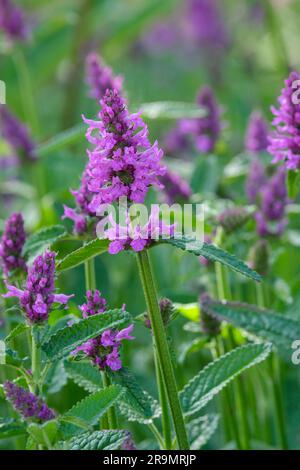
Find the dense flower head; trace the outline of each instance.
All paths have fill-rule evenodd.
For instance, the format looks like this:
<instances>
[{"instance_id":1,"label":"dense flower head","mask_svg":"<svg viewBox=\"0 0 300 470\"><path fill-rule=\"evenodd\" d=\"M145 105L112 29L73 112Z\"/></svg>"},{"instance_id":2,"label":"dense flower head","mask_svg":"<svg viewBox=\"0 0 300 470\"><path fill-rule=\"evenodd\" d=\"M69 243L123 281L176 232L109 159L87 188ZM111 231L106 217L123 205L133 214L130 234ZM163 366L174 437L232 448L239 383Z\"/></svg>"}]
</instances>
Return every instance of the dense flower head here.
<instances>
[{"instance_id":1,"label":"dense flower head","mask_svg":"<svg viewBox=\"0 0 300 470\"><path fill-rule=\"evenodd\" d=\"M187 201L190 197L192 193L191 189L188 183L184 180L177 174L168 170L167 170L165 174L160 179L160 180L164 187L163 191L165 195L167 203L171 205L176 202Z\"/></svg>"},{"instance_id":2,"label":"dense flower head","mask_svg":"<svg viewBox=\"0 0 300 470\"><path fill-rule=\"evenodd\" d=\"M226 209L217 216L217 221L224 230L227 235L237 230L243 226L249 219L250 215L248 211L243 207L232 207Z\"/></svg>"},{"instance_id":3,"label":"dense flower head","mask_svg":"<svg viewBox=\"0 0 300 470\"><path fill-rule=\"evenodd\" d=\"M204 47L213 49L217 48L222 49L227 48L229 41L228 34L222 13L219 7L217 0L188 0L188 19L189 28L196 42Z\"/></svg>"},{"instance_id":4,"label":"dense flower head","mask_svg":"<svg viewBox=\"0 0 300 470\"><path fill-rule=\"evenodd\" d=\"M267 150L269 142L268 136L269 132L268 124L267 123L260 112L254 111L251 115L249 121L245 141L245 148L250 152L257 153L262 152Z\"/></svg>"},{"instance_id":5,"label":"dense flower head","mask_svg":"<svg viewBox=\"0 0 300 470\"><path fill-rule=\"evenodd\" d=\"M181 128L183 132L193 135L196 148L201 152L208 153L213 151L221 131L220 109L217 103L214 95L212 91L209 87L205 86L200 91L197 98L197 102L205 111L207 115L205 117L192 119L186 119L181 121Z\"/></svg>"},{"instance_id":6,"label":"dense flower head","mask_svg":"<svg viewBox=\"0 0 300 470\"><path fill-rule=\"evenodd\" d=\"M28 130L26 126L22 123L10 112L6 106L0 104L0 124L1 134L3 138L7 141L12 148L19 156L22 159L30 161L34 161L36 158L35 152L36 148L35 144L31 138Z\"/></svg>"},{"instance_id":7,"label":"dense flower head","mask_svg":"<svg viewBox=\"0 0 300 470\"><path fill-rule=\"evenodd\" d=\"M252 159L247 177L246 184L246 193L249 203L254 204L257 200L258 196L262 190L267 180L267 177L265 173L264 167L260 160L256 157Z\"/></svg>"},{"instance_id":8,"label":"dense flower head","mask_svg":"<svg viewBox=\"0 0 300 470\"><path fill-rule=\"evenodd\" d=\"M29 29L24 16L23 11L10 0L0 0L0 30L4 31L10 40L16 40L23 41L27 39L29 34Z\"/></svg>"},{"instance_id":9,"label":"dense flower head","mask_svg":"<svg viewBox=\"0 0 300 470\"><path fill-rule=\"evenodd\" d=\"M125 225L118 224L114 219L111 214L108 219L110 224L109 228L105 230L104 234L106 239L110 240L110 244L108 250L109 254L116 254L122 251L131 249L136 252L141 251L149 247L160 238L166 237L170 238L174 235L175 225L168 226L160 219L158 206L155 206L152 210L148 221L143 225L131 220L128 212L126 215Z\"/></svg>"},{"instance_id":10,"label":"dense flower head","mask_svg":"<svg viewBox=\"0 0 300 470\"><path fill-rule=\"evenodd\" d=\"M40 423L48 421L55 418L55 414L53 410L51 410L43 400L34 394L10 381L6 381L3 386L6 397L12 405L16 411L20 413L25 419L31 419Z\"/></svg>"},{"instance_id":11,"label":"dense flower head","mask_svg":"<svg viewBox=\"0 0 300 470\"><path fill-rule=\"evenodd\" d=\"M120 349L123 340L131 340L135 339L131 335L134 326L132 324L121 330L113 329L109 329L105 331L99 336L88 341L75 349L72 354L75 355L81 353L92 359L93 364L102 369L108 368L114 371L116 371L122 368L122 364L120 356ZM106 310L106 300L101 297L101 293L97 290L93 291L88 291L86 296L87 302L80 307L84 319L85 318L98 314L104 313Z\"/></svg>"},{"instance_id":12,"label":"dense flower head","mask_svg":"<svg viewBox=\"0 0 300 470\"><path fill-rule=\"evenodd\" d=\"M55 287L54 283L55 275L55 258L56 254L53 252L47 251L42 255L37 256L29 270L24 290L19 289L14 286L6 284L8 291L3 297L17 297L23 310L27 318L30 323L42 323L47 321L50 311L54 303L66 304L71 296L67 296L63 294L55 294Z\"/></svg>"},{"instance_id":13,"label":"dense flower head","mask_svg":"<svg viewBox=\"0 0 300 470\"><path fill-rule=\"evenodd\" d=\"M106 66L101 58L97 53L93 52L87 56L86 63L86 81L90 88L90 96L98 100L98 101L102 99L108 89L111 90L117 90L119 93L122 89L123 78L119 76L114 76L112 71L110 67Z\"/></svg>"},{"instance_id":14,"label":"dense flower head","mask_svg":"<svg viewBox=\"0 0 300 470\"><path fill-rule=\"evenodd\" d=\"M89 126L86 136L88 140L94 147L93 151L88 151L89 159L89 168L88 173L90 178L89 189L95 195L89 207L95 213L102 203L111 203L123 196L134 202L142 203L150 186L156 186L161 187L158 177L163 175L165 170L160 163L163 154L156 141L151 147L148 137L148 129L139 114L129 114L125 101L117 90L108 90L101 102L102 107L99 115L100 121L84 119Z\"/></svg>"},{"instance_id":15,"label":"dense flower head","mask_svg":"<svg viewBox=\"0 0 300 470\"><path fill-rule=\"evenodd\" d=\"M264 187L260 195L261 199L259 209L256 214L257 230L259 235L263 237L269 235L281 235L286 225L286 207L288 203L286 184L286 174L284 168L281 166Z\"/></svg>"},{"instance_id":16,"label":"dense flower head","mask_svg":"<svg viewBox=\"0 0 300 470\"><path fill-rule=\"evenodd\" d=\"M278 99L279 105L278 109L273 106L271 110L274 116L272 123L275 129L271 134L269 139L270 143L268 150L273 156L273 163L284 161L287 169L298 169L300 166L300 105L299 96L300 74L297 72L293 71L285 81L285 86L282 90L280 97Z\"/></svg>"},{"instance_id":17,"label":"dense flower head","mask_svg":"<svg viewBox=\"0 0 300 470\"><path fill-rule=\"evenodd\" d=\"M93 197L93 193L91 193L88 187L90 179L88 172L88 164L83 172L80 186L78 190L71 190L71 192L74 197L76 204L76 208L74 209L64 205L64 214L61 219L65 219L67 218L73 221L74 225L74 229L75 233L80 235L87 231L88 225L88 221L90 217L94 217L96 214L91 210L89 206Z\"/></svg>"},{"instance_id":18,"label":"dense flower head","mask_svg":"<svg viewBox=\"0 0 300 470\"><path fill-rule=\"evenodd\" d=\"M0 242L0 263L6 276L10 275L13 271L20 269L26 271L26 264L24 259L22 256L22 251L26 238L24 227L24 223L22 215L18 213L13 213L7 220L5 226L4 232Z\"/></svg>"},{"instance_id":19,"label":"dense flower head","mask_svg":"<svg viewBox=\"0 0 300 470\"><path fill-rule=\"evenodd\" d=\"M174 128L169 131L165 137L164 142L164 149L166 154L172 156L178 156L181 158L190 148L190 141L188 135L182 127L181 121L179 121Z\"/></svg>"}]
</instances>

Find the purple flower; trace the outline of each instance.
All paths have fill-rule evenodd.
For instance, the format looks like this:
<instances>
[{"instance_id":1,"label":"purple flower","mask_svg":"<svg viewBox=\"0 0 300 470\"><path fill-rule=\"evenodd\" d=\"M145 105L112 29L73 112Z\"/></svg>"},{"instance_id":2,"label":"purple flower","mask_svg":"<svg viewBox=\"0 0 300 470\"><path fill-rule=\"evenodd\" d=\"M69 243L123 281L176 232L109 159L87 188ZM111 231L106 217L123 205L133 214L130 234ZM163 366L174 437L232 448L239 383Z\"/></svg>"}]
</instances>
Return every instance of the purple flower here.
<instances>
[{"instance_id":1,"label":"purple flower","mask_svg":"<svg viewBox=\"0 0 300 470\"><path fill-rule=\"evenodd\" d=\"M256 111L251 114L249 121L248 127L245 140L245 148L250 152L257 153L261 152L266 151L269 143L268 137L269 131L267 123L260 112Z\"/></svg>"},{"instance_id":2,"label":"purple flower","mask_svg":"<svg viewBox=\"0 0 300 470\"><path fill-rule=\"evenodd\" d=\"M257 202L257 198L266 183L267 179L264 168L262 164L259 159L255 157L252 159L251 163L246 182L246 192L249 203L253 204Z\"/></svg>"},{"instance_id":3,"label":"purple flower","mask_svg":"<svg viewBox=\"0 0 300 470\"><path fill-rule=\"evenodd\" d=\"M121 330L113 329L109 329L105 331L99 336L88 341L75 349L72 353L73 356L82 353L92 359L93 364L97 366L101 369L105 369L107 367L114 371L116 371L122 368L122 364L120 356L120 351L122 340L131 340L135 339L131 335L134 327L132 323L128 327ZM93 291L88 291L86 296L87 302L80 307L82 312L83 318L105 312L106 308L106 300L101 297L101 293L97 290Z\"/></svg>"},{"instance_id":4,"label":"purple flower","mask_svg":"<svg viewBox=\"0 0 300 470\"><path fill-rule=\"evenodd\" d=\"M5 226L4 232L0 244L0 264L2 265L5 276L9 276L13 271L20 269L24 271L27 270L25 261L22 255L22 251L26 238L24 227L24 223L22 215L18 213L13 213L7 220Z\"/></svg>"},{"instance_id":5,"label":"purple flower","mask_svg":"<svg viewBox=\"0 0 300 470\"><path fill-rule=\"evenodd\" d=\"M228 47L229 41L228 34L222 13L216 0L188 0L188 24L190 32L195 41L204 48L208 48L213 50L218 49L223 49Z\"/></svg>"},{"instance_id":6,"label":"purple flower","mask_svg":"<svg viewBox=\"0 0 300 470\"><path fill-rule=\"evenodd\" d=\"M55 414L53 410L50 409L44 401L37 396L27 390L23 388L18 386L12 382L6 381L3 386L6 397L15 409L17 411L26 419L31 419L39 422L40 423L48 421L55 418Z\"/></svg>"},{"instance_id":7,"label":"purple flower","mask_svg":"<svg viewBox=\"0 0 300 470\"><path fill-rule=\"evenodd\" d=\"M161 183L163 184L164 188L163 190L168 204L171 205L176 202L181 201L187 201L190 197L192 193L191 189L188 183L182 179L179 175L171 172L172 171L167 170L165 174L160 179Z\"/></svg>"},{"instance_id":8,"label":"purple flower","mask_svg":"<svg viewBox=\"0 0 300 470\"><path fill-rule=\"evenodd\" d=\"M286 180L285 168L281 167L278 170L264 187L261 193L261 200L259 209L255 216L257 224L257 231L260 236L264 237L268 235L281 235L283 232L286 225L286 220L285 216L286 212L286 207L288 203L285 180Z\"/></svg>"},{"instance_id":9,"label":"purple flower","mask_svg":"<svg viewBox=\"0 0 300 470\"><path fill-rule=\"evenodd\" d=\"M14 286L6 284L8 291L3 297L17 297L30 323L42 323L47 321L51 308L54 303L58 303L65 305L73 295L68 296L63 294L55 294L54 278L55 276L55 258L56 254L47 250L44 254L36 257L31 268L29 270L24 290L19 289Z\"/></svg>"},{"instance_id":10,"label":"purple flower","mask_svg":"<svg viewBox=\"0 0 300 470\"><path fill-rule=\"evenodd\" d=\"M29 134L27 127L23 124L14 116L10 112L6 106L0 104L0 114L1 134L7 141L16 153L22 158L26 161L34 161L36 157L35 153L36 147Z\"/></svg>"},{"instance_id":11,"label":"purple flower","mask_svg":"<svg viewBox=\"0 0 300 470\"><path fill-rule=\"evenodd\" d=\"M192 134L195 140L196 147L200 152L207 153L212 152L220 135L221 129L220 114L220 110L213 93L209 87L203 87L198 95L197 102L199 106L203 107L207 114L206 117L194 119L186 119L181 121L181 130L188 134Z\"/></svg>"},{"instance_id":12,"label":"purple flower","mask_svg":"<svg viewBox=\"0 0 300 470\"><path fill-rule=\"evenodd\" d=\"M279 109L272 107L271 110L275 117L272 122L275 129L271 134L269 139L270 143L268 150L273 156L273 164L283 160L287 169L296 169L300 167L300 105L299 96L300 74L294 71L290 75L285 81L285 85L279 98L278 97Z\"/></svg>"},{"instance_id":13,"label":"purple flower","mask_svg":"<svg viewBox=\"0 0 300 470\"><path fill-rule=\"evenodd\" d=\"M92 52L87 56L86 63L86 80L90 88L90 96L98 100L98 101L102 99L105 94L107 90L117 90L119 93L122 89L123 78L119 76L115 77L114 76L110 67L105 66L102 60L96 53Z\"/></svg>"},{"instance_id":14,"label":"purple flower","mask_svg":"<svg viewBox=\"0 0 300 470\"><path fill-rule=\"evenodd\" d=\"M175 127L168 132L165 138L164 147L165 153L171 156L176 154L182 158L182 154L189 150L190 142L187 133L183 130L181 124L180 120Z\"/></svg>"},{"instance_id":15,"label":"purple flower","mask_svg":"<svg viewBox=\"0 0 300 470\"><path fill-rule=\"evenodd\" d=\"M15 6L11 0L0 0L0 30L2 29L7 35L10 40L18 40L23 41L27 39L29 34L29 30L24 17L23 11L19 7Z\"/></svg>"},{"instance_id":16,"label":"purple flower","mask_svg":"<svg viewBox=\"0 0 300 470\"><path fill-rule=\"evenodd\" d=\"M129 451L133 450L137 450L137 449L133 440L132 435L129 431L127 432L126 433L126 437L124 441L123 442L122 446L122 450L126 450Z\"/></svg>"},{"instance_id":17,"label":"purple flower","mask_svg":"<svg viewBox=\"0 0 300 470\"><path fill-rule=\"evenodd\" d=\"M125 195L129 200L140 203L144 201L148 188L153 185L161 187L158 177L163 175L165 170L160 163L163 154L156 141L152 147L148 139L148 130L145 124L138 114L129 114L124 100L117 91L108 90L101 102L102 108L99 114L100 121L84 119L89 126L86 136L88 140L94 147L92 151L88 151L89 159L88 173L90 178L89 189L95 195L89 207L96 212L99 206L104 203L110 203Z\"/></svg>"}]
</instances>

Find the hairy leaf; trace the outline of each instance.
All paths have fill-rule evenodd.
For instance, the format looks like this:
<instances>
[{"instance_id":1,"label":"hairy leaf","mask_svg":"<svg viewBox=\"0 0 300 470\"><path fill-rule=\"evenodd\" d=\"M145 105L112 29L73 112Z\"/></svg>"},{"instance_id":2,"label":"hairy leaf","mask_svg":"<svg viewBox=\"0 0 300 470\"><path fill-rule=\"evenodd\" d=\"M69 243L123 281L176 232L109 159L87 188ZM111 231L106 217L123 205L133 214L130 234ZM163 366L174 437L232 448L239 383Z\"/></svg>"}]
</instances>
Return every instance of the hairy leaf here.
<instances>
[{"instance_id":1,"label":"hairy leaf","mask_svg":"<svg viewBox=\"0 0 300 470\"><path fill-rule=\"evenodd\" d=\"M187 424L187 428L189 439L191 445L190 446L191 450L198 450L206 444L217 429L219 418L219 416L215 414L208 414L203 416L198 417L192 420Z\"/></svg>"},{"instance_id":2,"label":"hairy leaf","mask_svg":"<svg viewBox=\"0 0 300 470\"><path fill-rule=\"evenodd\" d=\"M23 252L24 256L31 259L38 255L42 253L53 244L53 243L66 234L66 231L64 227L59 225L48 227L41 230L28 237L24 246Z\"/></svg>"},{"instance_id":3,"label":"hairy leaf","mask_svg":"<svg viewBox=\"0 0 300 470\"><path fill-rule=\"evenodd\" d=\"M63 271L74 268L82 264L86 261L106 252L109 244L108 240L95 239L76 250L70 253L64 258L57 262L56 269L58 272Z\"/></svg>"},{"instance_id":4,"label":"hairy leaf","mask_svg":"<svg viewBox=\"0 0 300 470\"><path fill-rule=\"evenodd\" d=\"M15 419L5 419L1 418L0 421L0 439L5 439L7 438L25 434L26 432L26 426L24 422L19 421Z\"/></svg>"},{"instance_id":5,"label":"hairy leaf","mask_svg":"<svg viewBox=\"0 0 300 470\"><path fill-rule=\"evenodd\" d=\"M86 432L69 440L69 441L63 443L63 448L70 450L117 450L121 445L126 437L126 431L114 430L106 430L100 431Z\"/></svg>"},{"instance_id":6,"label":"hairy leaf","mask_svg":"<svg viewBox=\"0 0 300 470\"><path fill-rule=\"evenodd\" d=\"M66 361L64 366L67 374L75 383L83 388L90 393L95 392L102 388L102 382L101 375L98 368L88 363L84 362L70 362Z\"/></svg>"}]
</instances>

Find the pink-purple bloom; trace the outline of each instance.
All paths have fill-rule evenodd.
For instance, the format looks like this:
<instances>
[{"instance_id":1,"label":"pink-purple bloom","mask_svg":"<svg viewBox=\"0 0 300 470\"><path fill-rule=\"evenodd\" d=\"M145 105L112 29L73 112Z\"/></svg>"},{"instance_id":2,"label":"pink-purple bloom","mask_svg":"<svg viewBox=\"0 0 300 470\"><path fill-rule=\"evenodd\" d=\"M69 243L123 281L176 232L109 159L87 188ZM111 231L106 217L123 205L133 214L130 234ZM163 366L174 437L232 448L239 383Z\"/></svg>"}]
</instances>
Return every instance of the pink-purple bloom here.
<instances>
[{"instance_id":1,"label":"pink-purple bloom","mask_svg":"<svg viewBox=\"0 0 300 470\"><path fill-rule=\"evenodd\" d=\"M21 160L28 161L34 161L36 158L36 146L35 144L30 136L28 128L22 123L10 112L6 106L0 104L0 114L1 134L3 138L7 141L14 151L19 156Z\"/></svg>"},{"instance_id":2,"label":"pink-purple bloom","mask_svg":"<svg viewBox=\"0 0 300 470\"><path fill-rule=\"evenodd\" d=\"M45 422L55 418L55 414L53 410L51 410L43 400L34 394L10 381L6 381L3 386L5 394L7 399L12 405L17 412L20 413L23 418L33 420L39 423Z\"/></svg>"},{"instance_id":3,"label":"pink-purple bloom","mask_svg":"<svg viewBox=\"0 0 300 470\"><path fill-rule=\"evenodd\" d=\"M269 136L269 130L267 122L259 111L254 111L251 115L249 121L245 141L245 147L249 152L258 153L266 151L269 143L268 134Z\"/></svg>"},{"instance_id":4,"label":"pink-purple bloom","mask_svg":"<svg viewBox=\"0 0 300 470\"><path fill-rule=\"evenodd\" d=\"M0 0L0 30L3 30L9 39L10 40L14 40L23 41L27 39L29 34L29 29L22 9L17 6L10 0Z\"/></svg>"},{"instance_id":5,"label":"pink-purple bloom","mask_svg":"<svg viewBox=\"0 0 300 470\"><path fill-rule=\"evenodd\" d=\"M99 55L93 52L87 56L86 63L86 81L90 88L90 96L98 101L102 99L105 94L107 90L117 90L119 93L122 89L123 78L119 76L114 76L111 68L105 65L102 59Z\"/></svg>"},{"instance_id":6,"label":"pink-purple bloom","mask_svg":"<svg viewBox=\"0 0 300 470\"><path fill-rule=\"evenodd\" d=\"M96 212L102 203L112 203L124 195L131 201L140 203L144 201L148 188L153 185L161 188L158 178L163 175L165 170L160 163L163 153L158 147L157 141L152 146L148 139L148 129L139 114L129 114L125 101L117 90L108 90L101 102L102 107L99 116L100 120L96 121L84 118L89 127L86 136L94 148L88 151L89 160L88 173L90 178L89 189L94 195L89 209Z\"/></svg>"},{"instance_id":7,"label":"pink-purple bloom","mask_svg":"<svg viewBox=\"0 0 300 470\"><path fill-rule=\"evenodd\" d=\"M181 121L181 130L187 134L191 134L193 136L197 150L204 153L208 153L213 151L221 132L221 123L220 116L221 112L214 95L212 91L209 87L205 86L200 91L197 98L197 102L206 112L206 116L201 118L187 119Z\"/></svg>"},{"instance_id":8,"label":"pink-purple bloom","mask_svg":"<svg viewBox=\"0 0 300 470\"><path fill-rule=\"evenodd\" d=\"M66 305L68 301L73 295L68 296L63 294L55 294L55 287L54 283L55 277L55 258L56 254L53 252L47 251L43 254L36 257L32 265L29 269L24 290L22 290L12 285L6 284L8 291L3 297L17 297L28 321L33 324L38 323L43 323L47 321L50 311L54 303Z\"/></svg>"},{"instance_id":9,"label":"pink-purple bloom","mask_svg":"<svg viewBox=\"0 0 300 470\"><path fill-rule=\"evenodd\" d=\"M273 164L283 160L287 169L298 169L300 166L300 102L299 98L300 76L299 72L293 71L285 81L285 86L282 90L280 97L278 99L279 105L278 109L273 106L271 110L274 116L272 123L275 129L270 136L270 143L268 150L273 156Z\"/></svg>"},{"instance_id":10,"label":"pink-purple bloom","mask_svg":"<svg viewBox=\"0 0 300 470\"><path fill-rule=\"evenodd\" d=\"M192 193L191 189L188 183L184 180L177 174L168 170L167 170L165 174L161 178L160 180L164 187L163 191L165 195L167 203L171 205L177 202L187 201L190 197Z\"/></svg>"},{"instance_id":11,"label":"pink-purple bloom","mask_svg":"<svg viewBox=\"0 0 300 470\"><path fill-rule=\"evenodd\" d=\"M246 193L249 203L253 204L257 202L258 195L260 194L264 186L267 181L267 177L265 173L264 167L260 160L256 157L254 157L251 162L246 182Z\"/></svg>"},{"instance_id":12,"label":"pink-purple bloom","mask_svg":"<svg viewBox=\"0 0 300 470\"><path fill-rule=\"evenodd\" d=\"M122 364L120 356L120 349L123 340L132 340L135 338L131 334L134 328L133 323L127 327L121 330L113 329L109 329L105 331L99 336L88 341L74 350L72 354L75 355L82 353L86 356L92 359L93 364L102 369L108 368L114 371L116 371L122 368ZM80 307L83 317L86 318L93 315L100 314L106 311L106 300L101 297L101 293L97 290L87 292L87 302Z\"/></svg>"},{"instance_id":13,"label":"pink-purple bloom","mask_svg":"<svg viewBox=\"0 0 300 470\"><path fill-rule=\"evenodd\" d=\"M4 274L8 276L17 270L21 270L25 271L27 270L25 261L22 255L23 246L24 246L26 238L24 227L24 223L22 215L18 213L13 213L6 221L4 232L0 242L0 263L3 269Z\"/></svg>"}]
</instances>

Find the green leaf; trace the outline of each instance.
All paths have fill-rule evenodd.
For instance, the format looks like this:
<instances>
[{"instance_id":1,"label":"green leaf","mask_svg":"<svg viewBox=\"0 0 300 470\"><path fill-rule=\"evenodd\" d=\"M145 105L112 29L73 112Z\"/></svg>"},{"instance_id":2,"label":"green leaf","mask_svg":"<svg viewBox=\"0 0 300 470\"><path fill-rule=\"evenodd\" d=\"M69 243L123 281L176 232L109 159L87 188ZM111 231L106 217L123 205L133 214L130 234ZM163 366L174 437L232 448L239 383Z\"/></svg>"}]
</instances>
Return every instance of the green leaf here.
<instances>
[{"instance_id":1,"label":"green leaf","mask_svg":"<svg viewBox=\"0 0 300 470\"><path fill-rule=\"evenodd\" d=\"M199 241L186 237L184 238L173 238L162 240L162 242L171 244L176 247L194 254L198 256L203 256L207 259L214 262L218 262L239 273L252 279L257 281L261 281L261 276L257 272L253 270L235 256L223 250L212 244L203 243Z\"/></svg>"},{"instance_id":2,"label":"green leaf","mask_svg":"<svg viewBox=\"0 0 300 470\"><path fill-rule=\"evenodd\" d=\"M75 383L83 388L87 391L91 393L98 391L102 386L102 382L101 375L98 368L88 363L84 362L72 362L66 361L64 366L67 374Z\"/></svg>"},{"instance_id":3,"label":"green leaf","mask_svg":"<svg viewBox=\"0 0 300 470\"><path fill-rule=\"evenodd\" d=\"M51 448L53 444L56 440L58 436L58 423L55 419L41 424L34 423L30 423L27 428L28 432L32 438L37 444L47 448Z\"/></svg>"},{"instance_id":4,"label":"green leaf","mask_svg":"<svg viewBox=\"0 0 300 470\"><path fill-rule=\"evenodd\" d=\"M194 322L199 322L200 314L199 308L199 304L198 303L194 303L184 304L175 303L174 306L178 311L179 313L188 319Z\"/></svg>"},{"instance_id":5,"label":"green leaf","mask_svg":"<svg viewBox=\"0 0 300 470\"><path fill-rule=\"evenodd\" d=\"M80 123L72 128L62 132L41 145L37 150L38 157L43 157L59 150L68 146L73 145L81 141L84 137L86 129L86 124Z\"/></svg>"},{"instance_id":6,"label":"green leaf","mask_svg":"<svg viewBox=\"0 0 300 470\"><path fill-rule=\"evenodd\" d=\"M19 323L8 335L5 339L5 343L9 343L11 341L15 338L22 334L29 329L29 326L27 324L23 323Z\"/></svg>"},{"instance_id":7,"label":"green leaf","mask_svg":"<svg viewBox=\"0 0 300 470\"><path fill-rule=\"evenodd\" d=\"M188 383L180 393L181 401L184 413L188 416L192 415L201 409L217 394L230 382L238 375L248 368L253 366L266 359L271 351L271 344L249 344L235 349L209 364Z\"/></svg>"},{"instance_id":8,"label":"green leaf","mask_svg":"<svg viewBox=\"0 0 300 470\"><path fill-rule=\"evenodd\" d=\"M205 117L206 113L205 109L193 103L177 102L167 102L159 102L145 103L141 105L140 109L141 113L144 118L159 120L177 119L188 118L198 118Z\"/></svg>"},{"instance_id":9,"label":"green leaf","mask_svg":"<svg viewBox=\"0 0 300 470\"><path fill-rule=\"evenodd\" d=\"M201 416L191 421L187 425L187 430L189 438L190 443L190 450L198 450L206 444L212 436L216 430L218 425L219 416L215 414L206 414L208 415Z\"/></svg>"},{"instance_id":10,"label":"green leaf","mask_svg":"<svg viewBox=\"0 0 300 470\"><path fill-rule=\"evenodd\" d=\"M201 155L197 160L196 167L193 173L191 181L191 187L193 192L202 194L215 193L219 182L220 174L220 168L218 158L214 155L209 155L205 158Z\"/></svg>"},{"instance_id":11,"label":"green leaf","mask_svg":"<svg viewBox=\"0 0 300 470\"><path fill-rule=\"evenodd\" d=\"M86 261L93 258L98 255L100 255L106 252L109 244L108 240L95 239L69 254L64 258L58 261L56 267L57 272L63 271L74 268L80 265Z\"/></svg>"},{"instance_id":12,"label":"green leaf","mask_svg":"<svg viewBox=\"0 0 300 470\"><path fill-rule=\"evenodd\" d=\"M66 385L67 381L67 375L65 370L63 361L60 360L55 363L53 363L46 377L46 380L47 394L53 394L57 393Z\"/></svg>"},{"instance_id":13,"label":"green leaf","mask_svg":"<svg viewBox=\"0 0 300 470\"><path fill-rule=\"evenodd\" d=\"M182 344L180 349L180 353L178 359L179 363L183 363L187 358L190 354L195 353L201 350L208 344L209 340L210 339L206 336L202 335L201 336L191 341Z\"/></svg>"},{"instance_id":14,"label":"green leaf","mask_svg":"<svg viewBox=\"0 0 300 470\"><path fill-rule=\"evenodd\" d=\"M18 352L9 348L6 348L4 357L1 357L0 355L0 364L16 367L20 367L24 364L25 360L25 359L19 357Z\"/></svg>"},{"instance_id":15,"label":"green leaf","mask_svg":"<svg viewBox=\"0 0 300 470\"><path fill-rule=\"evenodd\" d=\"M146 424L151 422L154 419L160 416L161 412L158 402L145 391L141 387L130 370L126 368L122 368L117 374L110 374L112 381L119 384L124 388L125 392L122 396L121 401L118 405L121 413L130 421L135 421Z\"/></svg>"},{"instance_id":16,"label":"green leaf","mask_svg":"<svg viewBox=\"0 0 300 470\"><path fill-rule=\"evenodd\" d=\"M68 326L57 331L54 335L50 337L49 341L43 344L42 347L47 356L49 361L53 361L66 356L79 345L92 338L99 335L106 330L111 328L122 327L129 321L130 315L122 309L114 309L86 318L70 326Z\"/></svg>"},{"instance_id":17,"label":"green leaf","mask_svg":"<svg viewBox=\"0 0 300 470\"><path fill-rule=\"evenodd\" d=\"M287 183L288 197L291 199L295 199L300 189L300 171L298 170L288 170L287 175Z\"/></svg>"},{"instance_id":18,"label":"green leaf","mask_svg":"<svg viewBox=\"0 0 300 470\"><path fill-rule=\"evenodd\" d=\"M65 439L81 432L81 428L74 424L64 422L64 419L70 417L74 417L86 423L88 427L95 425L99 420L116 401L120 399L120 397L123 392L122 388L116 385L112 385L95 393L88 396L76 404L61 417L61 432Z\"/></svg>"},{"instance_id":19,"label":"green leaf","mask_svg":"<svg viewBox=\"0 0 300 470\"><path fill-rule=\"evenodd\" d=\"M63 443L63 448L70 450L117 450L121 445L124 441L126 437L126 431L114 430L106 430L100 431L87 432L73 438L68 441Z\"/></svg>"},{"instance_id":20,"label":"green leaf","mask_svg":"<svg viewBox=\"0 0 300 470\"><path fill-rule=\"evenodd\" d=\"M269 310L261 309L255 306L236 302L222 302L208 301L207 306L213 314L258 337L271 342L290 358L291 354L291 344L300 338L300 322Z\"/></svg>"},{"instance_id":21,"label":"green leaf","mask_svg":"<svg viewBox=\"0 0 300 470\"><path fill-rule=\"evenodd\" d=\"M22 422L15 419L5 419L1 418L0 421L0 439L5 439L11 437L22 435L26 433L26 427L25 423Z\"/></svg>"},{"instance_id":22,"label":"green leaf","mask_svg":"<svg viewBox=\"0 0 300 470\"><path fill-rule=\"evenodd\" d=\"M24 256L32 259L36 256L42 253L53 244L53 243L66 234L66 231L64 227L59 225L55 225L50 227L44 228L30 236L26 241L23 251Z\"/></svg>"}]
</instances>

